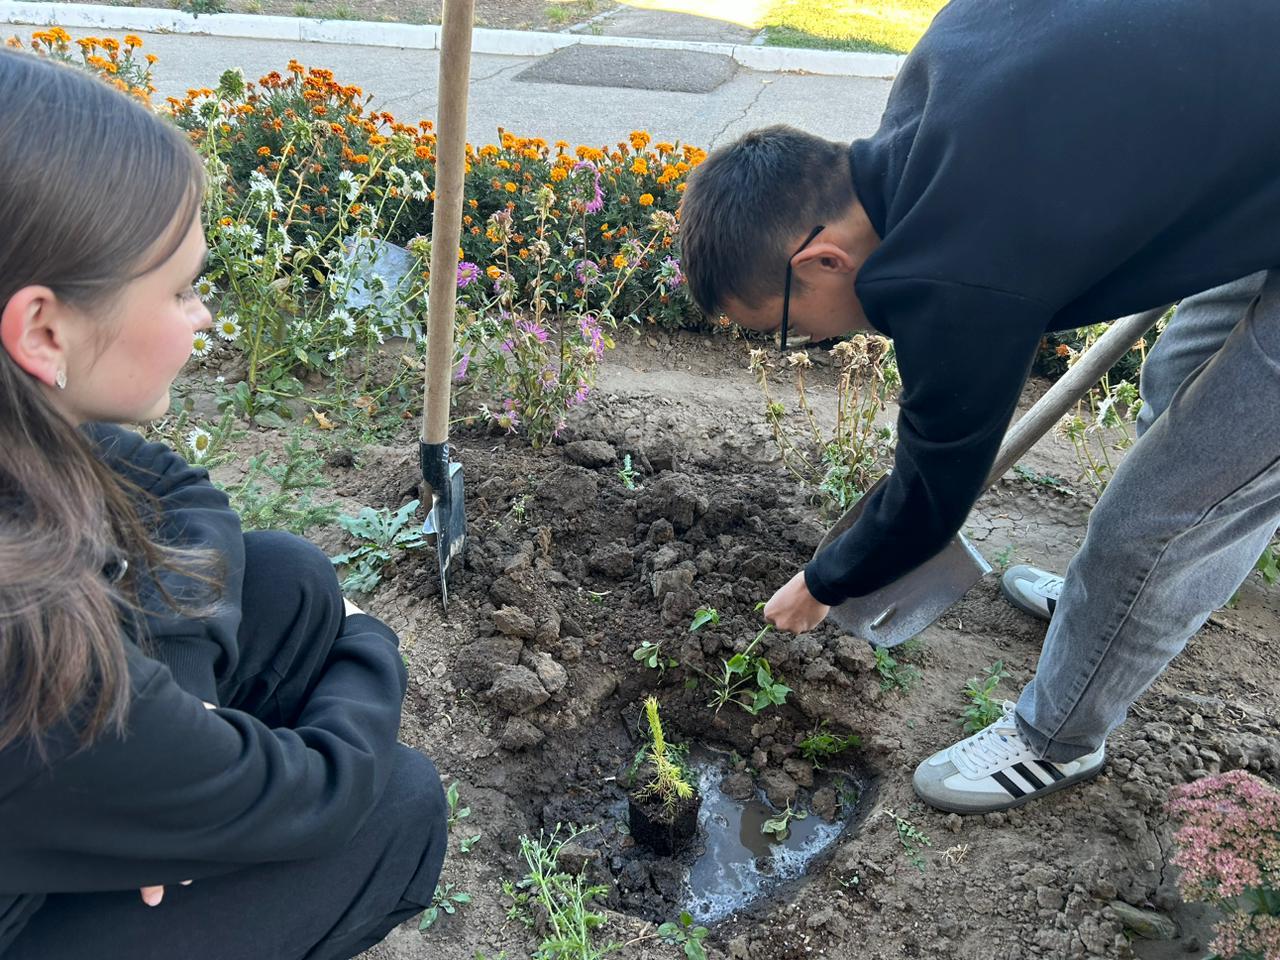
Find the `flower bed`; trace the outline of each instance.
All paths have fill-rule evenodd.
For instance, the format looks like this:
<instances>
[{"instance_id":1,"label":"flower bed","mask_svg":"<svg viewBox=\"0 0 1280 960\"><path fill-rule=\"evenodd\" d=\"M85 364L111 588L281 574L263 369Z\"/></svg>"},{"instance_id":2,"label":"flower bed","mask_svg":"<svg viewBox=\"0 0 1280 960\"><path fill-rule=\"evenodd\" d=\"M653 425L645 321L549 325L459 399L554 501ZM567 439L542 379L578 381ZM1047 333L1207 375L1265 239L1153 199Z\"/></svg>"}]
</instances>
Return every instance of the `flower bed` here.
<instances>
[{"instance_id":1,"label":"flower bed","mask_svg":"<svg viewBox=\"0 0 1280 960\"><path fill-rule=\"evenodd\" d=\"M214 334L198 336L194 353L203 358L222 341L237 343L246 363L243 376L233 377L224 404L265 422L288 415L308 370L342 379L352 356L366 355L395 334L415 341L425 327L436 138L431 120L410 124L370 107L371 96L323 71L290 61L286 69L249 83L238 69L225 71L215 87L195 88L161 107L190 138L204 159L210 183L204 214L211 259L197 291L219 311ZM526 430L535 446L546 443L562 427L567 411L586 399L598 363L619 324L699 325L702 317L686 295L676 249L677 209L687 173L706 156L700 148L654 141L638 130L611 147L576 146L499 131L498 143L467 147L465 202L458 271L457 376L483 375L485 390L498 398L485 412L504 428ZM74 39L57 27L31 35L30 51L82 66L149 103L154 56L137 56L142 40ZM391 391L410 398L412 364L393 383L357 383L359 394L374 403Z\"/></svg>"}]
</instances>

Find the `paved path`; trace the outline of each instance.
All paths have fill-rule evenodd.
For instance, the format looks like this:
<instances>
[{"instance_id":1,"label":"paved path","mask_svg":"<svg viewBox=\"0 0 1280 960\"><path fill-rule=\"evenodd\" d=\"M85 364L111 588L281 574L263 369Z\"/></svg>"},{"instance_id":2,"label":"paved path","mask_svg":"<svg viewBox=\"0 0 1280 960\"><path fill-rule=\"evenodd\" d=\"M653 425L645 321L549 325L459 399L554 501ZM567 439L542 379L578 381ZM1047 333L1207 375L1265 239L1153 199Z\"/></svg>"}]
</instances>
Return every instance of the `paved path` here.
<instances>
[{"instance_id":1,"label":"paved path","mask_svg":"<svg viewBox=\"0 0 1280 960\"><path fill-rule=\"evenodd\" d=\"M599 145L614 142L633 129L647 129L657 136L711 148L750 129L774 123L788 123L833 139L850 140L874 132L891 84L887 80L757 72L734 67L726 81L707 94L609 86L609 60L624 54L617 48L601 47L597 84L586 86L580 70L575 83L529 82L517 76L543 58L476 55L473 59L469 119L472 141L491 141L498 125L522 135ZM157 34L145 34L145 50L160 57L154 73L161 96L181 94L190 86L212 86L227 67L241 66L250 80L284 67L292 56L308 65L330 68L341 82L355 83L376 96L375 103L406 121L435 117L438 53L387 48ZM677 86L683 74L706 68L671 51L652 68L654 86ZM3 27L4 34L30 35L31 27Z\"/></svg>"}]
</instances>

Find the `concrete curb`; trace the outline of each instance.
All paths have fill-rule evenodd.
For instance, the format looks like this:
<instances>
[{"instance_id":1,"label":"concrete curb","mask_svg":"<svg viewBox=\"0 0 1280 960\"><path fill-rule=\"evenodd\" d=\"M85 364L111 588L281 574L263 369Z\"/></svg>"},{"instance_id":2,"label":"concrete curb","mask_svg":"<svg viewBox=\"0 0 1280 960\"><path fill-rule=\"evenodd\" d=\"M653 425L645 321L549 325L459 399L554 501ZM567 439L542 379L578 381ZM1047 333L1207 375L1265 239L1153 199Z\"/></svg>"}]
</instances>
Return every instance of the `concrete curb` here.
<instances>
[{"instance_id":1,"label":"concrete curb","mask_svg":"<svg viewBox=\"0 0 1280 960\"><path fill-rule=\"evenodd\" d=\"M196 35L216 37L296 41L432 50L439 49L440 26L237 14L208 14L199 16L168 9L12 0L0 0L0 23L69 28ZM902 65L904 55L813 50L767 46L476 28L473 37L473 53L525 57L546 55L573 44L645 49L690 50L728 56L742 66L759 72L798 72L851 77L894 78Z\"/></svg>"}]
</instances>

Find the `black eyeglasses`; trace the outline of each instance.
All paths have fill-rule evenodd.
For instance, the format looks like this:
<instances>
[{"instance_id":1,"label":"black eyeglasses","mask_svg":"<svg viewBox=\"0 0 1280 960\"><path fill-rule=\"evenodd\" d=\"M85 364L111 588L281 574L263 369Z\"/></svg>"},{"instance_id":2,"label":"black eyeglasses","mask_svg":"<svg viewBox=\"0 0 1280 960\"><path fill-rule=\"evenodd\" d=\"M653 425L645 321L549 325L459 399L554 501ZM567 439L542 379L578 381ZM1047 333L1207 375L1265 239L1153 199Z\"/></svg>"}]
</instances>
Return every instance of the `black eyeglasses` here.
<instances>
[{"instance_id":1,"label":"black eyeglasses","mask_svg":"<svg viewBox=\"0 0 1280 960\"><path fill-rule=\"evenodd\" d=\"M792 260L812 242L825 227L825 224L814 227L803 242L788 258L785 277L783 310L780 331L780 351L785 353L787 349L789 318L789 302L792 279Z\"/></svg>"}]
</instances>

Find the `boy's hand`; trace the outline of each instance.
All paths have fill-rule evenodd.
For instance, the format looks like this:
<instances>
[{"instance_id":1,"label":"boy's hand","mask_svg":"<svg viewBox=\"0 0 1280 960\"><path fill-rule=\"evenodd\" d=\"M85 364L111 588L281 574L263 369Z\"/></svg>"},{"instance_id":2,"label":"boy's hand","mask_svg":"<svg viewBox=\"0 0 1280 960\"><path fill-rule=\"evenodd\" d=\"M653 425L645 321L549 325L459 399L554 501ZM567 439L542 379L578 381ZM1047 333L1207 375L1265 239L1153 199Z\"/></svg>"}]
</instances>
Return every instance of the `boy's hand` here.
<instances>
[{"instance_id":1,"label":"boy's hand","mask_svg":"<svg viewBox=\"0 0 1280 960\"><path fill-rule=\"evenodd\" d=\"M800 634L814 629L827 615L831 607L816 600L807 589L803 571L800 571L784 586L777 591L764 607L764 618L779 630Z\"/></svg>"}]
</instances>

